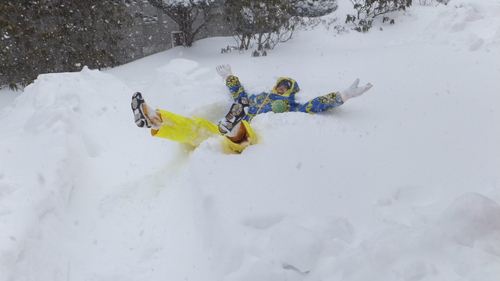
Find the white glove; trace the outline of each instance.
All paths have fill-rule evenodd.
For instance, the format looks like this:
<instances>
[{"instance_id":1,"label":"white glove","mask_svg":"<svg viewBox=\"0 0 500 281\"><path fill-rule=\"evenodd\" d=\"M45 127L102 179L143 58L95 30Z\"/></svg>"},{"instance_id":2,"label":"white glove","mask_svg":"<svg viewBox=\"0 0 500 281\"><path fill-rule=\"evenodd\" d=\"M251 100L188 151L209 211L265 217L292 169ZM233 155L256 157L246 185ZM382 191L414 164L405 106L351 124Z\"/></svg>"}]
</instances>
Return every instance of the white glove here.
<instances>
[{"instance_id":1,"label":"white glove","mask_svg":"<svg viewBox=\"0 0 500 281\"><path fill-rule=\"evenodd\" d=\"M232 71L231 73L231 68L229 64L225 64L227 65L220 65L216 67L216 70L219 75L224 79L227 79L228 76L233 76Z\"/></svg>"},{"instance_id":2,"label":"white glove","mask_svg":"<svg viewBox=\"0 0 500 281\"><path fill-rule=\"evenodd\" d=\"M344 102L351 98L357 97L361 95L365 92L369 90L373 86L370 82L364 86L358 88L359 80L360 79L356 79L352 85L347 89L343 91L340 92L341 97Z\"/></svg>"}]
</instances>

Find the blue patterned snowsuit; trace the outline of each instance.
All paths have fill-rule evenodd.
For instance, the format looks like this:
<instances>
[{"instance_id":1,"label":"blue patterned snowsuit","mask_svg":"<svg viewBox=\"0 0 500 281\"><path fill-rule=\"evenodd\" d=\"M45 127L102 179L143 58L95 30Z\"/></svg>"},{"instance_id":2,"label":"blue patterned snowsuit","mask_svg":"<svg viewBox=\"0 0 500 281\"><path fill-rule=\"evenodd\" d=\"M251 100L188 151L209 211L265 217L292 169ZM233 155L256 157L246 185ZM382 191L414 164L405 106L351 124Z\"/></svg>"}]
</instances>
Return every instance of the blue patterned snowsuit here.
<instances>
[{"instance_id":1,"label":"blue patterned snowsuit","mask_svg":"<svg viewBox=\"0 0 500 281\"><path fill-rule=\"evenodd\" d=\"M277 80L275 88L281 80L287 79L292 82L292 88L282 95L274 93L263 93L248 96L238 78L234 76L229 76L226 81L226 84L230 91L235 102L242 97L249 99L249 108L248 113L243 120L248 121L249 122L255 115L272 111L272 106L273 102L280 100L284 101L287 106L287 111L292 112L316 113L328 110L341 105L344 103L339 94L337 93L332 93L312 99L304 104L301 104L295 101L295 95L300 89L297 82L293 79L282 77Z\"/></svg>"}]
</instances>

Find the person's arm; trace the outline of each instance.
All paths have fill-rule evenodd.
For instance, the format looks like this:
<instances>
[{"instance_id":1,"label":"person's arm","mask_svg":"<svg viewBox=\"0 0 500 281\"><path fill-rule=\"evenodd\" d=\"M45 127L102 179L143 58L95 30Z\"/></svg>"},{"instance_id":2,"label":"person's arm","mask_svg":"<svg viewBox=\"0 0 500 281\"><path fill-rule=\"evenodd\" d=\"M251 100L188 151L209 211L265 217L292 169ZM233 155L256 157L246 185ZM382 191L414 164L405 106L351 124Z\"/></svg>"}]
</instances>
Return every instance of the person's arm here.
<instances>
[{"instance_id":1,"label":"person's arm","mask_svg":"<svg viewBox=\"0 0 500 281\"><path fill-rule=\"evenodd\" d=\"M296 111L311 113L315 113L325 111L341 105L346 101L351 98L358 97L370 89L373 85L369 83L362 87L358 87L359 79L356 79L352 85L347 89L340 92L336 92L328 94L323 96L317 97L298 107L297 107Z\"/></svg>"},{"instance_id":2,"label":"person's arm","mask_svg":"<svg viewBox=\"0 0 500 281\"><path fill-rule=\"evenodd\" d=\"M303 104L296 107L295 111L298 111L308 113L316 113L328 110L341 105L345 102L342 99L340 94L335 92L336 93L331 93L323 96L317 97Z\"/></svg>"},{"instance_id":3,"label":"person's arm","mask_svg":"<svg viewBox=\"0 0 500 281\"><path fill-rule=\"evenodd\" d=\"M351 98L358 97L360 96L367 91L372 88L373 84L369 83L364 86L360 87L358 87L359 82L359 78L354 81L354 82L349 88L339 93L342 98L344 102Z\"/></svg>"},{"instance_id":4,"label":"person's arm","mask_svg":"<svg viewBox=\"0 0 500 281\"><path fill-rule=\"evenodd\" d=\"M241 98L243 97L247 98L247 95L245 91L238 78L232 74L231 68L229 64L225 64L227 65L220 65L216 67L216 70L219 75L226 81L226 85L229 89L231 93L233 100L236 101Z\"/></svg>"}]
</instances>

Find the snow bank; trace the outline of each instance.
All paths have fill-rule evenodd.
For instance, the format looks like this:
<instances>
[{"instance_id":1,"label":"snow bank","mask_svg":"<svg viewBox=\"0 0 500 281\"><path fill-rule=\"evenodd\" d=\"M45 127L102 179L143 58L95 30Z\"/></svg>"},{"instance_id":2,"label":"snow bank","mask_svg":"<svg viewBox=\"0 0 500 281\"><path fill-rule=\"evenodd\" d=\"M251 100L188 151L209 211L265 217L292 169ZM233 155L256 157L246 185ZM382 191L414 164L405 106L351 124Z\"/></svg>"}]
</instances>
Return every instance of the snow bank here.
<instances>
[{"instance_id":1,"label":"snow bank","mask_svg":"<svg viewBox=\"0 0 500 281\"><path fill-rule=\"evenodd\" d=\"M465 46L471 51L475 51L483 47L489 50L493 50L498 44L500 40L500 20L497 15L500 13L500 8L488 1L478 1L454 0L447 3L448 9L441 9L436 18L427 30L434 39L438 40L442 43L452 44L458 48ZM439 37L438 33L446 35Z\"/></svg>"},{"instance_id":2,"label":"snow bank","mask_svg":"<svg viewBox=\"0 0 500 281\"><path fill-rule=\"evenodd\" d=\"M115 77L85 68L81 73L53 74L41 75L35 83L26 88L23 94L8 108L2 114L2 129L10 133L2 135L2 166L1 183L2 201L1 206L2 222L9 227L2 230L1 255L3 276L9 276L8 272L12 272L12 276L38 276L43 279L52 279L52 275L61 278L68 265L67 248L73 234L71 230L72 221L67 217L76 197L82 196L89 201L95 192L99 192L99 187L121 185L152 169L151 165L138 165L133 161L123 161L124 157L135 157L146 152L130 150L130 145L143 143L140 134L134 134L134 123L130 124L131 117L118 114L118 107L130 106L127 100L119 100L120 94L128 98L130 91ZM119 140L123 137L129 140L129 145ZM41 262L30 266L36 259ZM84 209L88 206L78 206ZM88 192L90 186L93 190ZM86 205L91 202L84 201Z\"/></svg>"},{"instance_id":3,"label":"snow bank","mask_svg":"<svg viewBox=\"0 0 500 281\"><path fill-rule=\"evenodd\" d=\"M500 191L498 172L500 167L499 79L498 3L487 1L452 1L446 6L413 8L407 13L395 13L398 23L392 27L379 23L367 34L350 33L340 36L321 29L301 33L267 57L253 58L246 54L218 54L219 47L227 46L230 38L212 38L198 42L190 49L176 48L115 69L42 75L0 113L0 149L0 262L1 280L393 280L497 280L500 273ZM297 98L301 101L349 86L356 77L375 85L371 91L330 112L316 115L292 113L259 115L252 122L260 141L239 155L223 154L219 137L209 139L196 149L149 136L149 131L136 128L130 108L130 96L140 90L151 105L183 115L203 117L215 122L225 113L231 101L224 84L213 69L219 63L230 63L249 93L267 90L280 75L296 78L302 89ZM338 13L342 13L349 1L339 1Z\"/></svg>"}]
</instances>

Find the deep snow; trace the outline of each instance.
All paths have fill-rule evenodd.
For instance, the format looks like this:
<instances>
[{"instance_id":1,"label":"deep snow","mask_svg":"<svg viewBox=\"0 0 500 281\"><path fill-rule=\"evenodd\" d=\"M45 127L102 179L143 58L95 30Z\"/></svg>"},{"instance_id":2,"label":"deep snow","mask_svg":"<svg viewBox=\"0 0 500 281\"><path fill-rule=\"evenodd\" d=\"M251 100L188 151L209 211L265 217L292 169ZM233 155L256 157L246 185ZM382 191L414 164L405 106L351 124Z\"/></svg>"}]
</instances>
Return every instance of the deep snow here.
<instances>
[{"instance_id":1,"label":"deep snow","mask_svg":"<svg viewBox=\"0 0 500 281\"><path fill-rule=\"evenodd\" d=\"M251 58L249 52L220 54L220 48L234 44L233 38L214 38L197 41L192 49L177 48L113 69L42 75L12 102L12 92L1 90L0 185L0 280L385 280L497 280L500 275L500 55L500 1L463 0L435 7L414 6L405 13L395 13L396 25L376 23L368 34L353 32L341 34L322 28L299 32L293 40L277 46L267 57ZM269 90L280 75L295 78L302 88L297 98L302 101L348 87L357 78L375 85L369 92L327 113L311 115L297 113L263 114L252 121L260 141L239 155L223 154L219 137L215 136L196 149L150 136L148 131L135 127L129 101L134 91L141 91L150 105L183 115L203 117L215 122L226 112L231 102L228 91L213 67L228 62L250 94ZM347 1L339 1L339 8L333 15L344 16L351 4Z\"/></svg>"}]
</instances>

